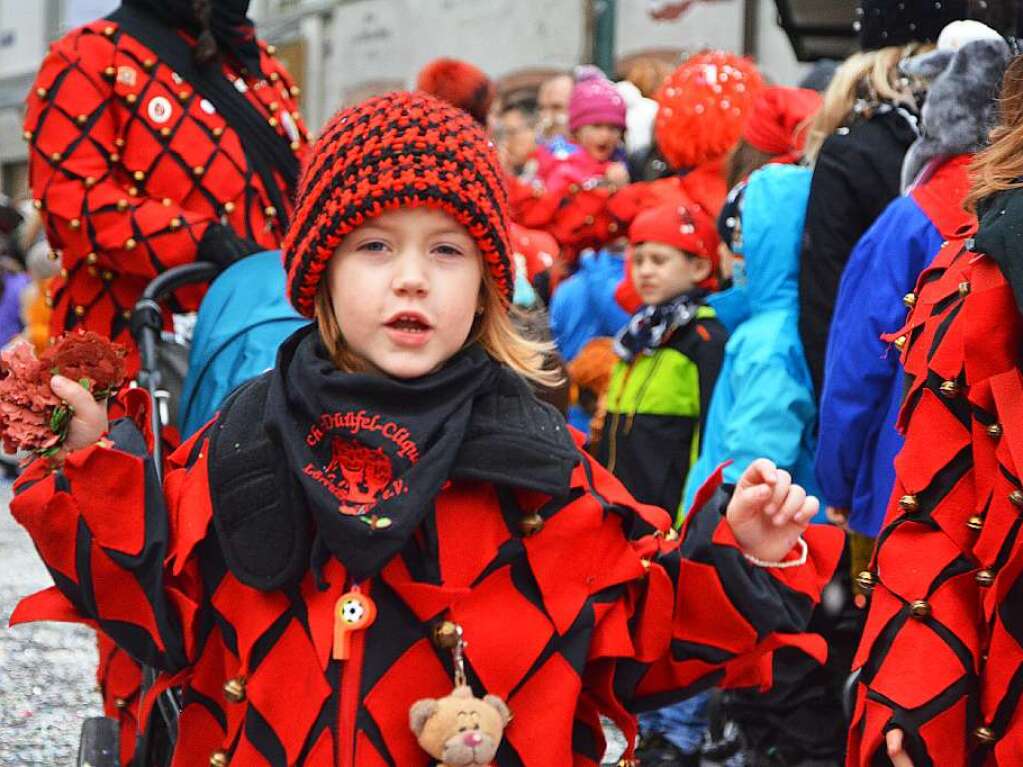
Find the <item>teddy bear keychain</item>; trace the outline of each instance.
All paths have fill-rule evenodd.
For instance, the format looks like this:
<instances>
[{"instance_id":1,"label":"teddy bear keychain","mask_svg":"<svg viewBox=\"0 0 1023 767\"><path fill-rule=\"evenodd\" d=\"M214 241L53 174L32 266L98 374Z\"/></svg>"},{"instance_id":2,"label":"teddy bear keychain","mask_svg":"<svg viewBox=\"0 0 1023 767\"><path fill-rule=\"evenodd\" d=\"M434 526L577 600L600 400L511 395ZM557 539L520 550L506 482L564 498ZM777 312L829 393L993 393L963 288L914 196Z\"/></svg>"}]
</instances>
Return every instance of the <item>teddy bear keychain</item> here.
<instances>
[{"instance_id":1,"label":"teddy bear keychain","mask_svg":"<svg viewBox=\"0 0 1023 767\"><path fill-rule=\"evenodd\" d=\"M476 697L467 683L464 667L464 653L465 643L462 638L462 630L459 625L455 644L452 649L454 664L454 689L448 696L438 699L423 699L414 703L409 712L410 727L424 751L439 761L438 767L488 767L496 756L505 728L512 718L509 708L500 697L488 694L481 699Z\"/></svg>"}]
</instances>

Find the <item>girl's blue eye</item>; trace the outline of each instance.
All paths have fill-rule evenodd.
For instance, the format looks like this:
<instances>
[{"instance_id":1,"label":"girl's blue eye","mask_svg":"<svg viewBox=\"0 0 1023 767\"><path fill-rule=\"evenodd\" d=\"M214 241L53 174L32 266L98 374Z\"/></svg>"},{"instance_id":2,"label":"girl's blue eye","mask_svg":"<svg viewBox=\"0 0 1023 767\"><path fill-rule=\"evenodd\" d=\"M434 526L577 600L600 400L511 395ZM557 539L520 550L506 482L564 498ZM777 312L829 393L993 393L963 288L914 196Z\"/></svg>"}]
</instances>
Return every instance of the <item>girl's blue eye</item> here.
<instances>
[{"instance_id":1,"label":"girl's blue eye","mask_svg":"<svg viewBox=\"0 0 1023 767\"><path fill-rule=\"evenodd\" d=\"M360 245L358 249L374 252L380 252L387 248L386 243L379 241L370 241Z\"/></svg>"},{"instance_id":2,"label":"girl's blue eye","mask_svg":"<svg viewBox=\"0 0 1023 767\"><path fill-rule=\"evenodd\" d=\"M463 255L463 251L455 246L447 245L439 245L434 247L434 251L440 255L457 257Z\"/></svg>"}]
</instances>

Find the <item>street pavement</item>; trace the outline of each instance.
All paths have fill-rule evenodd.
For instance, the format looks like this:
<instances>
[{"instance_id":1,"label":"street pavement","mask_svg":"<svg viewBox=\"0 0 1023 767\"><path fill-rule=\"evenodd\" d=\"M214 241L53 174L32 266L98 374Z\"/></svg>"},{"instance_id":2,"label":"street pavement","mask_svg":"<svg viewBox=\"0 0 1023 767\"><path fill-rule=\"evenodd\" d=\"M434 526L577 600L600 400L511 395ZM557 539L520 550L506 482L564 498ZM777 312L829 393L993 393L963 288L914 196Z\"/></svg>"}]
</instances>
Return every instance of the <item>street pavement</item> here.
<instances>
[{"instance_id":1,"label":"street pavement","mask_svg":"<svg viewBox=\"0 0 1023 767\"><path fill-rule=\"evenodd\" d=\"M96 650L92 632L83 627L65 624L39 623L11 628L7 627L12 610L20 598L52 584L28 537L7 511L11 494L9 481L0 484L0 628L0 766L5 767L70 767L75 764L80 726L83 718L100 714L99 698L95 690Z\"/></svg>"}]
</instances>

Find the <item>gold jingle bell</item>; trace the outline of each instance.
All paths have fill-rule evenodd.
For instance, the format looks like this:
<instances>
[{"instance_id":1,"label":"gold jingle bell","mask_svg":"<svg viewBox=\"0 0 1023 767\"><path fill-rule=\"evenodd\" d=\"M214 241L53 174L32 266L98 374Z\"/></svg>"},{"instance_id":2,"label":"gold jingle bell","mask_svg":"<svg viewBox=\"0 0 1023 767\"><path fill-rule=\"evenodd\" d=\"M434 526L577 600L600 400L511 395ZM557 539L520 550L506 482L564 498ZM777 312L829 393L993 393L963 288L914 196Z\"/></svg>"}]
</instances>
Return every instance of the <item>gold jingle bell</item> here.
<instances>
[{"instance_id":1,"label":"gold jingle bell","mask_svg":"<svg viewBox=\"0 0 1023 767\"><path fill-rule=\"evenodd\" d=\"M1023 507L1023 492L1017 489L1010 493L1009 498L1010 502L1014 505L1018 507Z\"/></svg>"},{"instance_id":2,"label":"gold jingle bell","mask_svg":"<svg viewBox=\"0 0 1023 767\"><path fill-rule=\"evenodd\" d=\"M534 513L523 517L519 523L520 530L524 536L529 537L541 531L544 525L544 520L539 514Z\"/></svg>"},{"instance_id":3,"label":"gold jingle bell","mask_svg":"<svg viewBox=\"0 0 1023 767\"><path fill-rule=\"evenodd\" d=\"M898 503L901 510L910 513L916 512L919 507L919 503L917 497L911 494L908 494L901 497Z\"/></svg>"},{"instance_id":4,"label":"gold jingle bell","mask_svg":"<svg viewBox=\"0 0 1023 767\"><path fill-rule=\"evenodd\" d=\"M225 751L220 750L212 752L209 761L209 767L228 767L229 763L229 759Z\"/></svg>"},{"instance_id":5,"label":"gold jingle bell","mask_svg":"<svg viewBox=\"0 0 1023 767\"><path fill-rule=\"evenodd\" d=\"M863 570L856 576L856 581L860 588L868 592L876 585L876 579L873 573L867 570Z\"/></svg>"},{"instance_id":6,"label":"gold jingle bell","mask_svg":"<svg viewBox=\"0 0 1023 767\"><path fill-rule=\"evenodd\" d=\"M902 300L905 307L908 308L912 308L916 305L917 298L916 294L912 292L905 294Z\"/></svg>"},{"instance_id":7,"label":"gold jingle bell","mask_svg":"<svg viewBox=\"0 0 1023 767\"><path fill-rule=\"evenodd\" d=\"M926 600L915 600L910 605L911 616L919 621L930 616L931 614L931 607Z\"/></svg>"},{"instance_id":8,"label":"gold jingle bell","mask_svg":"<svg viewBox=\"0 0 1023 767\"><path fill-rule=\"evenodd\" d=\"M895 339L893 343L896 348L901 351L905 348L907 341L907 336L903 335Z\"/></svg>"},{"instance_id":9,"label":"gold jingle bell","mask_svg":"<svg viewBox=\"0 0 1023 767\"><path fill-rule=\"evenodd\" d=\"M965 525L971 530L978 531L982 529L983 525L983 518L979 515L973 515L969 517Z\"/></svg>"},{"instance_id":10,"label":"gold jingle bell","mask_svg":"<svg viewBox=\"0 0 1023 767\"><path fill-rule=\"evenodd\" d=\"M978 585L982 587L989 587L993 584L995 577L993 571L986 569L981 569L975 575L975 579Z\"/></svg>"},{"instance_id":11,"label":"gold jingle bell","mask_svg":"<svg viewBox=\"0 0 1023 767\"><path fill-rule=\"evenodd\" d=\"M980 726L975 729L973 734L977 741L983 745L989 745L995 742L997 739L995 732L990 727L984 726Z\"/></svg>"},{"instance_id":12,"label":"gold jingle bell","mask_svg":"<svg viewBox=\"0 0 1023 767\"><path fill-rule=\"evenodd\" d=\"M232 703L239 703L245 700L245 682L243 678L237 677L228 680L223 686L223 692L225 699Z\"/></svg>"},{"instance_id":13,"label":"gold jingle bell","mask_svg":"<svg viewBox=\"0 0 1023 767\"><path fill-rule=\"evenodd\" d=\"M1003 433L1003 427L998 423L987 426L985 430L988 436L996 439L1001 437Z\"/></svg>"},{"instance_id":14,"label":"gold jingle bell","mask_svg":"<svg viewBox=\"0 0 1023 767\"><path fill-rule=\"evenodd\" d=\"M938 387L941 394L949 398L953 398L958 396L960 392L960 388L959 384L952 380L946 380Z\"/></svg>"},{"instance_id":15,"label":"gold jingle bell","mask_svg":"<svg viewBox=\"0 0 1023 767\"><path fill-rule=\"evenodd\" d=\"M435 626L433 630L433 639L434 643L438 648L449 650L453 649L457 646L459 639L459 626L453 622L449 621L443 621Z\"/></svg>"}]
</instances>

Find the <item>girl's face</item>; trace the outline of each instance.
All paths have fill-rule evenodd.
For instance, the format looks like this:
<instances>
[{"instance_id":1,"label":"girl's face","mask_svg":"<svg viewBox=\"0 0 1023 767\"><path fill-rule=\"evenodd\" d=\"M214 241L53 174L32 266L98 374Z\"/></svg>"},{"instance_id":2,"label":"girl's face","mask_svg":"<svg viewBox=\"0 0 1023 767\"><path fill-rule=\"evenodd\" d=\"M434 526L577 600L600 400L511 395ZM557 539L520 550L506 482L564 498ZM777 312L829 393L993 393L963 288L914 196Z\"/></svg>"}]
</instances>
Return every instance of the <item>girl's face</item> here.
<instances>
[{"instance_id":1,"label":"girl's face","mask_svg":"<svg viewBox=\"0 0 1023 767\"><path fill-rule=\"evenodd\" d=\"M328 265L326 274L333 310L346 347L369 365L371 371L397 378L414 378L433 372L462 348L468 337L481 302L482 266L478 247L465 228L443 211L426 208L413 208L384 212L346 235Z\"/></svg>"},{"instance_id":2,"label":"girl's face","mask_svg":"<svg viewBox=\"0 0 1023 767\"><path fill-rule=\"evenodd\" d=\"M646 242L635 246L631 255L633 278L638 292L645 305L660 304L691 290L698 284L710 276L711 264L709 260L695 257L667 244L654 242Z\"/></svg>"},{"instance_id":3,"label":"girl's face","mask_svg":"<svg viewBox=\"0 0 1023 767\"><path fill-rule=\"evenodd\" d=\"M575 131L575 140L593 159L603 162L610 160L625 135L621 128L610 124L593 124L583 126Z\"/></svg>"}]
</instances>

